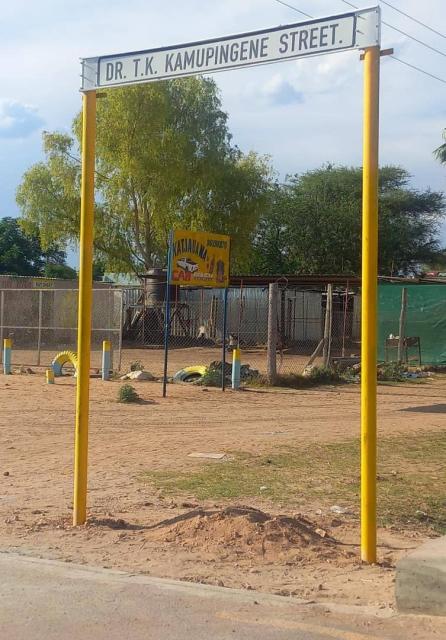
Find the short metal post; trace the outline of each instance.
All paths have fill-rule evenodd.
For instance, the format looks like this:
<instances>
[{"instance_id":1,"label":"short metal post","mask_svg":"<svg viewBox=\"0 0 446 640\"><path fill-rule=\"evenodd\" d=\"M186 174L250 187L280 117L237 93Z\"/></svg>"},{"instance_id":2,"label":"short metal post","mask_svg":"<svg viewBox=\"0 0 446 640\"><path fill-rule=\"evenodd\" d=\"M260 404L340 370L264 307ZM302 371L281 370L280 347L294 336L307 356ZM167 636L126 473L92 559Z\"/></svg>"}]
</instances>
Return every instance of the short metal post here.
<instances>
[{"instance_id":1,"label":"short metal post","mask_svg":"<svg viewBox=\"0 0 446 640\"><path fill-rule=\"evenodd\" d=\"M3 342L3 371L5 375L11 374L11 370L12 340L9 338L5 338Z\"/></svg>"},{"instance_id":2,"label":"short metal post","mask_svg":"<svg viewBox=\"0 0 446 640\"><path fill-rule=\"evenodd\" d=\"M106 381L110 379L111 357L111 340L103 340L102 361L102 380Z\"/></svg>"},{"instance_id":3,"label":"short metal post","mask_svg":"<svg viewBox=\"0 0 446 640\"><path fill-rule=\"evenodd\" d=\"M232 390L239 390L240 386L240 380L241 358L241 352L239 348L234 348L233 352L232 371Z\"/></svg>"}]
</instances>

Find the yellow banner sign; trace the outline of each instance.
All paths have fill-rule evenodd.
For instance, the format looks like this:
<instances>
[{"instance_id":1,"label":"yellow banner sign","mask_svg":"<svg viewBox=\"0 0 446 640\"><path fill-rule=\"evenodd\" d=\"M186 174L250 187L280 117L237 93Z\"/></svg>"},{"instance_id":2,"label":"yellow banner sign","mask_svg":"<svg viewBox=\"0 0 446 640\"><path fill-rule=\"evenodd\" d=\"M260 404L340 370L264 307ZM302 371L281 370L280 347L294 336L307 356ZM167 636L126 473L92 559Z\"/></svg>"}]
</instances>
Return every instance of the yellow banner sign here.
<instances>
[{"instance_id":1,"label":"yellow banner sign","mask_svg":"<svg viewBox=\"0 0 446 640\"><path fill-rule=\"evenodd\" d=\"M171 278L171 284L199 287L225 288L229 286L229 272L230 236L201 232L177 230L173 234Z\"/></svg>"}]
</instances>

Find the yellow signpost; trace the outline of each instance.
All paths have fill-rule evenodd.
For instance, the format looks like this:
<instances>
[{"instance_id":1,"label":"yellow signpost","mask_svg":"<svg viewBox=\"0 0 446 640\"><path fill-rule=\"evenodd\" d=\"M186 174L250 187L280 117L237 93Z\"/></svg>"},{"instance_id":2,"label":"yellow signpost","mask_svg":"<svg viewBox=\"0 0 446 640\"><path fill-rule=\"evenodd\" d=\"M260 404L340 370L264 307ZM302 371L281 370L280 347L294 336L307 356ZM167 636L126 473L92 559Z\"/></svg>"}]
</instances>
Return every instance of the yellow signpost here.
<instances>
[{"instance_id":1,"label":"yellow signpost","mask_svg":"<svg viewBox=\"0 0 446 640\"><path fill-rule=\"evenodd\" d=\"M377 284L378 242L378 157L379 135L379 91L380 47L366 48L364 56L364 108L363 135L363 202L362 235L361 366L361 559L371 564L376 562L376 460L377 438L376 398L377 390Z\"/></svg>"},{"instance_id":2,"label":"yellow signpost","mask_svg":"<svg viewBox=\"0 0 446 640\"><path fill-rule=\"evenodd\" d=\"M172 261L170 279L170 283L184 286L222 288L228 288L229 282L230 236L222 235L205 232L200 232L185 230L174 230L172 244Z\"/></svg>"},{"instance_id":3,"label":"yellow signpost","mask_svg":"<svg viewBox=\"0 0 446 640\"><path fill-rule=\"evenodd\" d=\"M376 562L376 397L378 186L380 27L380 7L372 7L334 16L229 37L159 49L90 58L82 60L83 123L78 341L78 369L76 407L73 525L83 524L86 519L89 385L92 279L95 147L96 90L102 87L113 87L268 63L349 49L364 50L363 205L362 277L362 321L361 414L361 558L370 564ZM188 231L176 231L172 251L168 253L172 268L171 283L192 286L228 287L229 237Z\"/></svg>"},{"instance_id":4,"label":"yellow signpost","mask_svg":"<svg viewBox=\"0 0 446 640\"><path fill-rule=\"evenodd\" d=\"M90 350L91 342L93 237L94 209L95 146L96 134L96 92L90 91L83 94L82 151L81 216L80 227L80 258L79 281L78 326L78 356L76 404L74 475L73 520L74 526L84 524L86 520L88 441Z\"/></svg>"}]
</instances>

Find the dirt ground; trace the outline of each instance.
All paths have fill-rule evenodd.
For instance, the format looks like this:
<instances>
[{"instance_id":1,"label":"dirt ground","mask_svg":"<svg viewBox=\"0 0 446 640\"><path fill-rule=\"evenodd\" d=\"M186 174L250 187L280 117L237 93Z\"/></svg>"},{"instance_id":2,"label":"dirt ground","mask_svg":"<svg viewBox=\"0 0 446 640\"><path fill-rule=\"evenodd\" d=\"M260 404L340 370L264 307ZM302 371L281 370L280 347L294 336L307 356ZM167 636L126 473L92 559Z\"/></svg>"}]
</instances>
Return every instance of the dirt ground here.
<instances>
[{"instance_id":1,"label":"dirt ground","mask_svg":"<svg viewBox=\"0 0 446 640\"><path fill-rule=\"evenodd\" d=\"M169 350L168 365L168 375L172 376L185 366L198 365L207 365L214 361L223 359L221 347L197 347L181 348L173 347ZM145 370L150 371L155 377L163 376L164 356L163 348L123 348L121 360L121 371L127 371L131 362L138 361L144 365ZM296 354L286 350L277 357L278 373L301 373L308 361L310 354ZM242 353L242 361L262 373L266 373L267 360L265 348L245 348ZM37 351L32 349L24 349L14 344L12 356L12 362L14 366L26 366L37 367ZM50 366L51 362L58 351L67 350L76 350L75 346L68 347L60 345L50 350L42 349L40 359L42 370ZM92 350L91 357L92 369L101 368L102 351ZM113 355L113 368L118 369L119 351L115 349ZM228 351L226 361L230 362L232 356ZM316 364L322 361L317 359Z\"/></svg>"},{"instance_id":2,"label":"dirt ground","mask_svg":"<svg viewBox=\"0 0 446 640\"><path fill-rule=\"evenodd\" d=\"M359 562L359 529L357 501L336 514L325 501L298 495L285 504L262 497L262 489L248 500L219 499L197 500L193 492L172 496L144 478L146 472L196 473L206 465L225 465L225 460L207 460L187 457L195 451L258 456L288 446L340 443L359 436L359 387L352 385L301 390L255 389L237 393L182 385L169 385L167 399L162 399L160 383L133 383L144 402L131 405L116 404L119 383L91 379L88 525L76 528L71 527L75 381L71 378L57 379L56 385L46 385L42 374L0 377L0 481L2 485L0 504L0 547L47 557L198 582L253 589L308 599L374 605L384 609L394 606L394 566L397 559L432 535L428 530L399 527L384 527L379 530L379 565L366 567ZM404 384L393 387L379 387L379 430L382 437L445 433L445 380L431 380L423 385ZM358 479L358 467L350 469L352 477ZM431 412L416 411L425 407L435 407Z\"/></svg>"}]
</instances>

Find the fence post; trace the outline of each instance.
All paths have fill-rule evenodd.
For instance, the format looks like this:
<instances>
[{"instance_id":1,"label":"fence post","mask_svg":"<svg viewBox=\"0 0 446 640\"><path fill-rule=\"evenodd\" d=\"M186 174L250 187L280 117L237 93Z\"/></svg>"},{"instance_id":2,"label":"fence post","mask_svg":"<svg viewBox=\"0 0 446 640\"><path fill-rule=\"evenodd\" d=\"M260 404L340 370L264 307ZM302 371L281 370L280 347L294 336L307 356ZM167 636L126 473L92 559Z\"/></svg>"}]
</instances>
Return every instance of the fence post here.
<instances>
[{"instance_id":1,"label":"fence post","mask_svg":"<svg viewBox=\"0 0 446 640\"><path fill-rule=\"evenodd\" d=\"M222 353L222 364L221 387L222 391L224 392L226 387L226 345L227 323L228 294L228 290L227 286L224 290L223 309L223 327L222 332L223 336Z\"/></svg>"},{"instance_id":2,"label":"fence post","mask_svg":"<svg viewBox=\"0 0 446 640\"><path fill-rule=\"evenodd\" d=\"M398 363L402 363L403 359L404 341L405 335L405 331L407 308L407 288L403 287L402 289L401 306L399 324L398 354L397 357Z\"/></svg>"},{"instance_id":3,"label":"fence post","mask_svg":"<svg viewBox=\"0 0 446 640\"><path fill-rule=\"evenodd\" d=\"M122 361L122 339L123 329L124 297L124 293L121 289L120 296L120 315L119 326L118 349L118 371L122 370L121 369Z\"/></svg>"},{"instance_id":4,"label":"fence post","mask_svg":"<svg viewBox=\"0 0 446 640\"><path fill-rule=\"evenodd\" d=\"M42 291L39 291L39 296L38 319L38 329L37 352L37 366L40 366L41 362L41 337L42 325L42 321L43 293Z\"/></svg>"},{"instance_id":5,"label":"fence post","mask_svg":"<svg viewBox=\"0 0 446 640\"><path fill-rule=\"evenodd\" d=\"M324 335L323 358L323 366L326 367L329 365L331 353L331 344L332 322L332 284L327 284L327 290L326 309L325 314Z\"/></svg>"},{"instance_id":6,"label":"fence post","mask_svg":"<svg viewBox=\"0 0 446 640\"><path fill-rule=\"evenodd\" d=\"M4 290L2 290L0 296L0 345L4 344L3 343L4 329ZM3 362L3 352L0 348L0 354L1 362Z\"/></svg>"},{"instance_id":7,"label":"fence post","mask_svg":"<svg viewBox=\"0 0 446 640\"><path fill-rule=\"evenodd\" d=\"M269 286L268 309L268 326L267 349L267 376L269 384L274 384L277 376L276 358L277 340L277 324L278 302L278 283L271 283Z\"/></svg>"},{"instance_id":8,"label":"fence post","mask_svg":"<svg viewBox=\"0 0 446 640\"><path fill-rule=\"evenodd\" d=\"M11 374L11 363L12 341L10 338L5 338L3 342L3 371L5 375Z\"/></svg>"}]
</instances>

